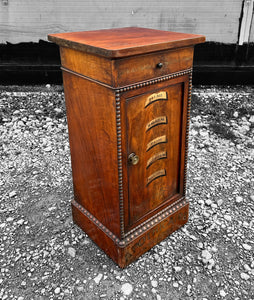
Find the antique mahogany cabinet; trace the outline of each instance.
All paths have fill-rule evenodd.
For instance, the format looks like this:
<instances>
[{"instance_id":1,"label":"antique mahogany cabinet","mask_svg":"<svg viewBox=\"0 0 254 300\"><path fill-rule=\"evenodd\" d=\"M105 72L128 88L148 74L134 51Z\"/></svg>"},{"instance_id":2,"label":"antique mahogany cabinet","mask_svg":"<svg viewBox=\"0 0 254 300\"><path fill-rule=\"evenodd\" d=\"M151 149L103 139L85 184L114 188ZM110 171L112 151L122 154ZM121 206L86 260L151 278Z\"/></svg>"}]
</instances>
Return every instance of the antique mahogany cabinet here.
<instances>
[{"instance_id":1,"label":"antique mahogany cabinet","mask_svg":"<svg viewBox=\"0 0 254 300\"><path fill-rule=\"evenodd\" d=\"M93 241L121 267L125 267L141 255L187 222L189 204L185 197L189 118L191 97L191 85L194 44L205 42L205 36L141 28L131 27L126 28L53 34L48 35L49 40L59 45L60 49L69 133L74 191L74 199L72 203L73 219L90 237Z\"/></svg>"}]
</instances>

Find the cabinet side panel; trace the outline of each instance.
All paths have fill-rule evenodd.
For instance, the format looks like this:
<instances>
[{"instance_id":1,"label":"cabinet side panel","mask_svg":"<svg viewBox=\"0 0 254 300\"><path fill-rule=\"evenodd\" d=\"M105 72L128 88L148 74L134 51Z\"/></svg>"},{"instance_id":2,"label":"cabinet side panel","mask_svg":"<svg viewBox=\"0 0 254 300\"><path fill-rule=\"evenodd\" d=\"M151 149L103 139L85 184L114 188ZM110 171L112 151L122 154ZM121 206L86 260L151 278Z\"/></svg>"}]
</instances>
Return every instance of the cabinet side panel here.
<instances>
[{"instance_id":1,"label":"cabinet side panel","mask_svg":"<svg viewBox=\"0 0 254 300\"><path fill-rule=\"evenodd\" d=\"M118 236L120 231L119 210L118 169L116 127L116 115L115 98L114 94L111 90L82 78L63 71L63 77L68 124L72 166L73 179L75 200L87 210L112 232Z\"/></svg>"}]
</instances>

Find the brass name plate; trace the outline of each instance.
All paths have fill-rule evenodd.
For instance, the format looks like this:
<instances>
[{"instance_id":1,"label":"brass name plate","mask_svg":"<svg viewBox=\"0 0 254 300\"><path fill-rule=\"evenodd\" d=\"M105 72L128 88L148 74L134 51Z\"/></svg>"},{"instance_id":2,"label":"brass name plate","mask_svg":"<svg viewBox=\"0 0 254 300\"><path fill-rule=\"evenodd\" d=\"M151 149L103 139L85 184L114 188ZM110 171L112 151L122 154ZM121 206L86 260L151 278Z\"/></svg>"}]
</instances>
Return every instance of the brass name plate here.
<instances>
[{"instance_id":1,"label":"brass name plate","mask_svg":"<svg viewBox=\"0 0 254 300\"><path fill-rule=\"evenodd\" d=\"M167 122L167 117L165 116L161 116L159 117L158 117L149 122L146 126L146 131L147 131L153 127L158 125L161 124L166 124Z\"/></svg>"},{"instance_id":2,"label":"brass name plate","mask_svg":"<svg viewBox=\"0 0 254 300\"><path fill-rule=\"evenodd\" d=\"M146 101L145 104L145 108L152 103L158 100L165 100L169 99L167 97L167 92L163 91L162 91L158 93L155 93L149 96Z\"/></svg>"},{"instance_id":3,"label":"brass name plate","mask_svg":"<svg viewBox=\"0 0 254 300\"><path fill-rule=\"evenodd\" d=\"M162 135L164 136L160 136L151 141L147 144L146 151L147 151L156 145L162 143L166 143L167 141L166 135Z\"/></svg>"},{"instance_id":4,"label":"brass name plate","mask_svg":"<svg viewBox=\"0 0 254 300\"><path fill-rule=\"evenodd\" d=\"M155 172L147 178L147 185L149 184L154 180L159 177L165 176L166 174L166 170L164 169L160 169L162 170L159 170Z\"/></svg>"},{"instance_id":5,"label":"brass name plate","mask_svg":"<svg viewBox=\"0 0 254 300\"><path fill-rule=\"evenodd\" d=\"M156 161L164 158L167 158L167 152L165 151L161 151L163 152L160 152L151 157L147 162L147 164L146 168L147 168L151 165Z\"/></svg>"}]
</instances>

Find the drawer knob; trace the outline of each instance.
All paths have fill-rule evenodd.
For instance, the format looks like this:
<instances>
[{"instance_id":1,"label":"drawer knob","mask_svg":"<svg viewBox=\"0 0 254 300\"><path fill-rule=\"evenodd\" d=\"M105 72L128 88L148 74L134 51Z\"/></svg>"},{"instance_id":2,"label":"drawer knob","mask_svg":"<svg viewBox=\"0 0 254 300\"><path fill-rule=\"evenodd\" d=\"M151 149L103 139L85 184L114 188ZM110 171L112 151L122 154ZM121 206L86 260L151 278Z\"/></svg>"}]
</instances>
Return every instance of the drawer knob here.
<instances>
[{"instance_id":1,"label":"drawer knob","mask_svg":"<svg viewBox=\"0 0 254 300\"><path fill-rule=\"evenodd\" d=\"M129 164L135 165L138 164L139 160L139 156L134 153L132 153L128 156L128 160Z\"/></svg>"},{"instance_id":2,"label":"drawer knob","mask_svg":"<svg viewBox=\"0 0 254 300\"><path fill-rule=\"evenodd\" d=\"M161 62L157 64L157 68L162 68L163 66L163 62L162 64Z\"/></svg>"}]
</instances>

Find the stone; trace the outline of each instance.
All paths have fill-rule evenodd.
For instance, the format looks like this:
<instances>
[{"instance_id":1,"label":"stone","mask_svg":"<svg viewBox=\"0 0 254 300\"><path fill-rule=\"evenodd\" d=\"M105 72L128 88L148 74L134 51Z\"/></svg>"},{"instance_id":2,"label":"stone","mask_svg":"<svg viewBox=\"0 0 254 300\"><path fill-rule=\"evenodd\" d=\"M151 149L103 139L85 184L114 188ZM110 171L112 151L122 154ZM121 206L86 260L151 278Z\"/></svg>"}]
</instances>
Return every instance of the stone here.
<instances>
[{"instance_id":1,"label":"stone","mask_svg":"<svg viewBox=\"0 0 254 300\"><path fill-rule=\"evenodd\" d=\"M182 267L176 266L174 268L175 272L180 272L182 269Z\"/></svg>"},{"instance_id":2,"label":"stone","mask_svg":"<svg viewBox=\"0 0 254 300\"><path fill-rule=\"evenodd\" d=\"M49 146L45 148L44 149L45 152L49 152L52 151L52 147L50 146Z\"/></svg>"},{"instance_id":3,"label":"stone","mask_svg":"<svg viewBox=\"0 0 254 300\"><path fill-rule=\"evenodd\" d=\"M60 287L57 287L54 291L55 294L59 294L60 292Z\"/></svg>"},{"instance_id":4,"label":"stone","mask_svg":"<svg viewBox=\"0 0 254 300\"><path fill-rule=\"evenodd\" d=\"M212 258L212 254L207 250L203 250L201 254L202 258L203 258L203 262L206 263Z\"/></svg>"},{"instance_id":5,"label":"stone","mask_svg":"<svg viewBox=\"0 0 254 300\"><path fill-rule=\"evenodd\" d=\"M251 270L251 268L247 265L249 264L244 264L244 269L248 272L252 271Z\"/></svg>"},{"instance_id":6,"label":"stone","mask_svg":"<svg viewBox=\"0 0 254 300\"><path fill-rule=\"evenodd\" d=\"M249 122L253 124L254 124L254 115L253 115L249 118Z\"/></svg>"},{"instance_id":7,"label":"stone","mask_svg":"<svg viewBox=\"0 0 254 300\"><path fill-rule=\"evenodd\" d=\"M129 295L131 294L133 290L133 286L129 283L126 283L122 285L121 290L122 291L124 295Z\"/></svg>"},{"instance_id":8,"label":"stone","mask_svg":"<svg viewBox=\"0 0 254 300\"><path fill-rule=\"evenodd\" d=\"M220 295L221 297L225 297L227 294L224 290L220 290Z\"/></svg>"},{"instance_id":9,"label":"stone","mask_svg":"<svg viewBox=\"0 0 254 300\"><path fill-rule=\"evenodd\" d=\"M236 199L236 203L241 203L243 200L244 199L240 196L237 196Z\"/></svg>"},{"instance_id":10,"label":"stone","mask_svg":"<svg viewBox=\"0 0 254 300\"><path fill-rule=\"evenodd\" d=\"M151 283L152 287L156 288L157 286L158 288L158 282L156 280L152 280Z\"/></svg>"},{"instance_id":11,"label":"stone","mask_svg":"<svg viewBox=\"0 0 254 300\"><path fill-rule=\"evenodd\" d=\"M76 254L76 250L74 248L70 247L68 249L68 253L71 257L75 258Z\"/></svg>"},{"instance_id":12,"label":"stone","mask_svg":"<svg viewBox=\"0 0 254 300\"><path fill-rule=\"evenodd\" d=\"M250 195L250 200L254 201L254 195Z\"/></svg>"},{"instance_id":13,"label":"stone","mask_svg":"<svg viewBox=\"0 0 254 300\"><path fill-rule=\"evenodd\" d=\"M178 288L179 286L180 285L176 282L174 282L173 285L173 287Z\"/></svg>"},{"instance_id":14,"label":"stone","mask_svg":"<svg viewBox=\"0 0 254 300\"><path fill-rule=\"evenodd\" d=\"M232 221L232 217L230 215L226 214L225 216L224 214L224 219L227 221L231 222Z\"/></svg>"},{"instance_id":15,"label":"stone","mask_svg":"<svg viewBox=\"0 0 254 300\"><path fill-rule=\"evenodd\" d=\"M15 196L16 196L16 191L13 191L9 193L9 197L11 198Z\"/></svg>"},{"instance_id":16,"label":"stone","mask_svg":"<svg viewBox=\"0 0 254 300\"><path fill-rule=\"evenodd\" d=\"M248 279L249 281L250 276L246 273L242 272L240 275L241 278L247 281Z\"/></svg>"},{"instance_id":17,"label":"stone","mask_svg":"<svg viewBox=\"0 0 254 300\"><path fill-rule=\"evenodd\" d=\"M99 284L103 276L103 274L99 273L94 279L95 283L98 284Z\"/></svg>"},{"instance_id":18,"label":"stone","mask_svg":"<svg viewBox=\"0 0 254 300\"><path fill-rule=\"evenodd\" d=\"M244 244L242 245L244 249L248 251L251 250L252 247L250 246L252 245Z\"/></svg>"},{"instance_id":19,"label":"stone","mask_svg":"<svg viewBox=\"0 0 254 300\"><path fill-rule=\"evenodd\" d=\"M236 119L239 115L237 111L235 111L233 115Z\"/></svg>"},{"instance_id":20,"label":"stone","mask_svg":"<svg viewBox=\"0 0 254 300\"><path fill-rule=\"evenodd\" d=\"M157 300L161 300L162 299L160 295L158 293L156 296Z\"/></svg>"},{"instance_id":21,"label":"stone","mask_svg":"<svg viewBox=\"0 0 254 300\"><path fill-rule=\"evenodd\" d=\"M24 219L21 219L17 221L17 224L22 225L24 223Z\"/></svg>"},{"instance_id":22,"label":"stone","mask_svg":"<svg viewBox=\"0 0 254 300\"><path fill-rule=\"evenodd\" d=\"M207 206L211 206L212 202L210 199L207 199L205 202L205 203Z\"/></svg>"}]
</instances>

